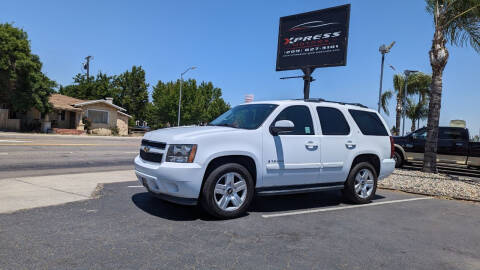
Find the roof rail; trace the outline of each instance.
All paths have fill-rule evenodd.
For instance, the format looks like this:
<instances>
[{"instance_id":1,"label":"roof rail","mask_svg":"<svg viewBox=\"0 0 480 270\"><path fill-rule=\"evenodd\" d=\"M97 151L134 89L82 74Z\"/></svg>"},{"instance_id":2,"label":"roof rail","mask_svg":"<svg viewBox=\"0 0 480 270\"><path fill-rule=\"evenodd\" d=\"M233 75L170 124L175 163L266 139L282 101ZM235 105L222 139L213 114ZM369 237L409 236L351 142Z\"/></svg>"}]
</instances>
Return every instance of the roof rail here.
<instances>
[{"instance_id":1,"label":"roof rail","mask_svg":"<svg viewBox=\"0 0 480 270\"><path fill-rule=\"evenodd\" d=\"M304 100L306 102L318 102L316 103L322 102L335 103L343 105L351 105L360 107L364 108L368 108L368 107L362 104L358 103L349 103L345 102L333 101L325 100L321 98L311 98L307 99L294 99L297 100Z\"/></svg>"}]
</instances>

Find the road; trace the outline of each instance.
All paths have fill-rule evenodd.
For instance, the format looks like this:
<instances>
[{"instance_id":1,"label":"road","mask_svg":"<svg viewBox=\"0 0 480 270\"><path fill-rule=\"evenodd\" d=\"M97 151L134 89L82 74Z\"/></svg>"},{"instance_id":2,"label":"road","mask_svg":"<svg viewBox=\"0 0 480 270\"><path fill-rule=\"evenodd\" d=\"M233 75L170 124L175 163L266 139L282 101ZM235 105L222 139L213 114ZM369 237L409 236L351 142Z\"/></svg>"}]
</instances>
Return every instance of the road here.
<instances>
[{"instance_id":1,"label":"road","mask_svg":"<svg viewBox=\"0 0 480 270\"><path fill-rule=\"evenodd\" d=\"M339 192L329 192L301 195L257 198L247 216L238 219L222 221L213 220L197 208L180 206L164 202L152 197L136 182L126 182L105 185L102 198L0 215L0 269L279 269L480 269L480 208L478 204L438 199L390 191L380 190L373 203L357 208L343 201Z\"/></svg>"},{"instance_id":2,"label":"road","mask_svg":"<svg viewBox=\"0 0 480 270\"><path fill-rule=\"evenodd\" d=\"M0 179L16 177L48 175L86 172L133 169L133 159L137 154L141 138L119 137L77 136L45 135L10 133L0 133Z\"/></svg>"}]
</instances>

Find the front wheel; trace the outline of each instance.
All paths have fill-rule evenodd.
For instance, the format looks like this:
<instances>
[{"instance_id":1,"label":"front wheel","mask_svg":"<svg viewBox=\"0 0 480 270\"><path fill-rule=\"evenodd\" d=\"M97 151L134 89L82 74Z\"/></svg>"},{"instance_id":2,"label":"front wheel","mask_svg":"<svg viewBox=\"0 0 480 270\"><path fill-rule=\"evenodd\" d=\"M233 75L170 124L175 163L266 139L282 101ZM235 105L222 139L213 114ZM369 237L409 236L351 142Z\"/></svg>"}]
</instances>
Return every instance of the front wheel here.
<instances>
[{"instance_id":1,"label":"front wheel","mask_svg":"<svg viewBox=\"0 0 480 270\"><path fill-rule=\"evenodd\" d=\"M395 168L401 168L403 165L403 158L401 154L399 152L395 151L394 155L393 159L394 157L395 163Z\"/></svg>"},{"instance_id":2,"label":"front wheel","mask_svg":"<svg viewBox=\"0 0 480 270\"><path fill-rule=\"evenodd\" d=\"M366 162L362 162L354 166L355 167L351 170L345 185L344 194L346 195L347 199L354 203L361 204L368 203L375 195L376 190L377 186L377 177L376 172L374 168L370 163Z\"/></svg>"},{"instance_id":3,"label":"front wheel","mask_svg":"<svg viewBox=\"0 0 480 270\"><path fill-rule=\"evenodd\" d=\"M251 203L254 193L254 186L253 179L248 170L242 165L234 163L228 163L220 166L211 172L207 178L202 189L201 206L210 214L218 218L226 219L231 218L235 218L245 213Z\"/></svg>"}]
</instances>

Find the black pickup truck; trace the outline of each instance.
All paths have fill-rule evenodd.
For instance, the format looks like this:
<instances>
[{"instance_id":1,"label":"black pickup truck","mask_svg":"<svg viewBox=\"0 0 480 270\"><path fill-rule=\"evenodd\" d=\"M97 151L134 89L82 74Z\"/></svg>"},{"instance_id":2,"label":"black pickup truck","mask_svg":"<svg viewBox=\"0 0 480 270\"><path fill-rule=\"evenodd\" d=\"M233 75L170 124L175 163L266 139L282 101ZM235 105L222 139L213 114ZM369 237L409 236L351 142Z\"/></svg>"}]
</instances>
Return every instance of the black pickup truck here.
<instances>
[{"instance_id":1,"label":"black pickup truck","mask_svg":"<svg viewBox=\"0 0 480 270\"><path fill-rule=\"evenodd\" d=\"M480 167L480 142L470 142L468 129L455 127L439 127L439 131L437 151L437 162L440 163L461 165L465 165L471 167ZM425 144L427 133L426 128L421 128L405 136L395 136L394 139L396 167L400 167L405 163L411 161L423 161L425 149Z\"/></svg>"}]
</instances>

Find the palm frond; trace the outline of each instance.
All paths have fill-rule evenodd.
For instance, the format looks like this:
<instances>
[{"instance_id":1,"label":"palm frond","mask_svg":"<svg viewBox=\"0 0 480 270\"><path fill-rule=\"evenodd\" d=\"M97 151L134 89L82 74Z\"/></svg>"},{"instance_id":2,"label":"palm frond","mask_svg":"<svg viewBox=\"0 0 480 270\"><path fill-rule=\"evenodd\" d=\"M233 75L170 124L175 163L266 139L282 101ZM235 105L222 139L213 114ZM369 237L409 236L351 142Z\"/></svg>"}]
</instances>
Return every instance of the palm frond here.
<instances>
[{"instance_id":1,"label":"palm frond","mask_svg":"<svg viewBox=\"0 0 480 270\"><path fill-rule=\"evenodd\" d=\"M385 92L381 95L381 106L382 110L386 113L387 116L389 116L389 111L388 109L389 101L392 97L393 96L393 92L390 90L389 90Z\"/></svg>"}]
</instances>

